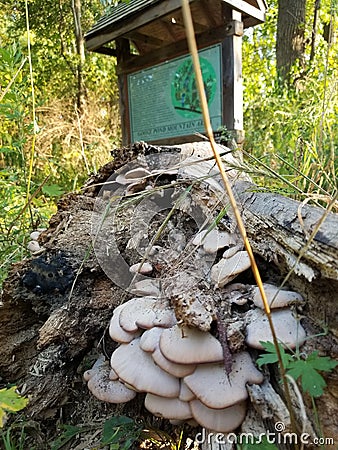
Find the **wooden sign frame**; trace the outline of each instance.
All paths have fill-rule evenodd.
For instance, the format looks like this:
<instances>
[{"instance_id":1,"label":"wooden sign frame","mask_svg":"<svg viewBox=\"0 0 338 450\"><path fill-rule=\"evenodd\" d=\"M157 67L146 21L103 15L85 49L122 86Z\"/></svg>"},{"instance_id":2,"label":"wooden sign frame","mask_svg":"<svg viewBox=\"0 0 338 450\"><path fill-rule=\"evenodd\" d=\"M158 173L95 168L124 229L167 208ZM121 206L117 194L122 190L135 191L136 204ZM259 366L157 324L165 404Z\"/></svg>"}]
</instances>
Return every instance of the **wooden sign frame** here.
<instances>
[{"instance_id":1,"label":"wooden sign frame","mask_svg":"<svg viewBox=\"0 0 338 450\"><path fill-rule=\"evenodd\" d=\"M244 140L243 121L243 97L242 74L242 45L243 25L240 12L232 11L232 20L224 27L203 33L197 36L197 44L200 52L212 47L219 46L220 50L220 88L221 118L214 131L221 127L231 132L235 140L240 144ZM185 40L177 45L166 47L145 57L130 55L130 46L127 40L121 39L117 41L118 71L121 121L123 144L128 145L134 142L130 117L130 99L128 93L128 78L131 74L148 70L152 67L157 66L188 55L188 48ZM200 139L197 133L201 133L203 127L197 126L186 134L167 137L155 137L151 140L145 135L143 140L157 144L176 144Z\"/></svg>"}]
</instances>

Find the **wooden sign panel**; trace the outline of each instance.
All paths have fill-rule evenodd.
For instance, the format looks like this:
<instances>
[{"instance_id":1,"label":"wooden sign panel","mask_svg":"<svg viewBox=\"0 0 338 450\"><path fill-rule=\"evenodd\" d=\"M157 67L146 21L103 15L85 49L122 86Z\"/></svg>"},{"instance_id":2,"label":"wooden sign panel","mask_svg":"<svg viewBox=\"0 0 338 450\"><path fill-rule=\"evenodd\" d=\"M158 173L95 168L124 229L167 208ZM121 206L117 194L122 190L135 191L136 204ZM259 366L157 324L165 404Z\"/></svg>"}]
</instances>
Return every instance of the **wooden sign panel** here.
<instances>
[{"instance_id":1,"label":"wooden sign panel","mask_svg":"<svg viewBox=\"0 0 338 450\"><path fill-rule=\"evenodd\" d=\"M191 135L197 132L204 132L204 128L193 65L189 54L127 75L130 133L131 142L142 141L150 142L174 137ZM216 131L222 124L222 78L221 45L219 44L204 49L199 52L201 68L206 92L213 130Z\"/></svg>"}]
</instances>

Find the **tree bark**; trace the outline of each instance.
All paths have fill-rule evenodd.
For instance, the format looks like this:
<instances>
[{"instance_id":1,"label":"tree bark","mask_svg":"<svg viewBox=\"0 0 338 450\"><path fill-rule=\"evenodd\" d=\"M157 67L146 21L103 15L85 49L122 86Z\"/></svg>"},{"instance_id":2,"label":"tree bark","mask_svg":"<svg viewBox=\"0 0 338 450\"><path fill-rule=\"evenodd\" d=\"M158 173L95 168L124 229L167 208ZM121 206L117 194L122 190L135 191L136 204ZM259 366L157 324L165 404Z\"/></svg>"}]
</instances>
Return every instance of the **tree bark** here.
<instances>
[{"instance_id":1,"label":"tree bark","mask_svg":"<svg viewBox=\"0 0 338 450\"><path fill-rule=\"evenodd\" d=\"M294 63L298 60L302 63L304 51L305 14L306 10L306 0L278 0L278 11L277 32L276 51L278 76L282 82L286 82L290 81L290 74Z\"/></svg>"},{"instance_id":2,"label":"tree bark","mask_svg":"<svg viewBox=\"0 0 338 450\"><path fill-rule=\"evenodd\" d=\"M83 77L83 68L85 61L85 51L84 40L81 22L81 0L72 0L71 6L74 20L74 30L76 42L76 49L78 61L77 66L77 108L80 113L82 112L85 100L85 91Z\"/></svg>"},{"instance_id":3,"label":"tree bark","mask_svg":"<svg viewBox=\"0 0 338 450\"><path fill-rule=\"evenodd\" d=\"M315 54L316 41L317 27L318 16L321 4L321 0L315 0L312 29L311 38L311 44L310 61L313 61Z\"/></svg>"}]
</instances>

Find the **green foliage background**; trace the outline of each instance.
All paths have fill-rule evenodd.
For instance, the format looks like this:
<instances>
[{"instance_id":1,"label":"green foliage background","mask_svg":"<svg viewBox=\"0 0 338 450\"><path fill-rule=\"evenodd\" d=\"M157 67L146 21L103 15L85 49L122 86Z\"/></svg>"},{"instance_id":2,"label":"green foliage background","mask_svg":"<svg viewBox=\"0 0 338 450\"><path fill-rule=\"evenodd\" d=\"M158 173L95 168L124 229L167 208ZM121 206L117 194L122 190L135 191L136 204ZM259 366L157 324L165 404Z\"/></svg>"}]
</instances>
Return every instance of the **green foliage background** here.
<instances>
[{"instance_id":1,"label":"green foliage background","mask_svg":"<svg viewBox=\"0 0 338 450\"><path fill-rule=\"evenodd\" d=\"M86 101L81 115L75 110L77 89L76 70L78 62L74 34L74 23L69 0L26 0L28 5L35 98L36 119L34 124L31 84L27 45L28 35L25 12L25 0L0 0L2 14L0 18L0 192L0 283L6 275L9 263L24 258L30 231L47 224L48 219L55 210L55 201L61 193L78 189L89 174L109 159L112 147L120 144L117 84L114 58L96 54L87 54L83 70L86 95ZM306 33L307 42L304 63L294 67L291 86L287 86L277 79L276 70L275 47L277 15L277 0L270 0L266 23L246 31L243 42L243 64L246 142L245 170L249 171L259 185L307 201L312 200L324 206L335 194L337 187L336 179L338 134L337 55L337 0L322 0L316 36L316 51L314 59L310 61L310 46L312 35L313 2L308 1ZM105 10L99 0L84 0L82 4L82 27L85 32ZM329 44L324 38L324 26L331 22L333 30L333 39Z\"/></svg>"},{"instance_id":2,"label":"green foliage background","mask_svg":"<svg viewBox=\"0 0 338 450\"><path fill-rule=\"evenodd\" d=\"M338 9L338 0L322 0L315 38L315 56L311 62L310 57L314 2L307 1L307 21L305 33L306 43L304 61L293 67L292 82L288 87L278 79L276 69L275 46L277 22L277 1L270 1L265 24L252 29L244 36L243 51L243 64L245 122L246 136L245 149L260 160L255 164L257 175L261 175L263 163L291 182L294 186L282 184L274 175L270 180L271 172L264 171L264 177L256 176L256 181L269 188L292 194L300 194L300 198L331 198L337 190L337 185L338 107L337 85L338 67L337 17ZM329 44L324 38L324 26L331 23L333 34L332 40Z\"/></svg>"},{"instance_id":3,"label":"green foliage background","mask_svg":"<svg viewBox=\"0 0 338 450\"><path fill-rule=\"evenodd\" d=\"M0 2L2 14L0 18L0 205L0 284L6 275L9 264L27 255L26 246L32 229L46 226L51 215L55 210L55 201L64 192L79 189L89 173L94 172L109 159L111 149L120 143L117 86L115 69L116 59L94 54L87 54L83 72L86 96L85 105L80 115L76 108L76 97L77 89L76 68L78 61L74 33L74 25L70 2L62 0L55 2L51 0L28 0L29 21L36 117L34 124L32 94L27 42L28 33L25 12L25 0L4 0ZM86 31L104 11L99 0L91 0L82 4L82 27Z\"/></svg>"}]
</instances>

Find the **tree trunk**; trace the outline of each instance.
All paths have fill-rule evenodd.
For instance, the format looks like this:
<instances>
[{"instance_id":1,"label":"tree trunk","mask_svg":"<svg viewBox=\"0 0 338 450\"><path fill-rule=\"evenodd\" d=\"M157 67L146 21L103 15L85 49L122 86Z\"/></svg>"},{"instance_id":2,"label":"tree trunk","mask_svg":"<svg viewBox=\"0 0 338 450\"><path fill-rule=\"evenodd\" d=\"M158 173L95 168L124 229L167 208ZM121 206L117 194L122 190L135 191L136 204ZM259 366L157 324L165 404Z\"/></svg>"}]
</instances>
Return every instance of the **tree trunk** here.
<instances>
[{"instance_id":1,"label":"tree trunk","mask_svg":"<svg viewBox=\"0 0 338 450\"><path fill-rule=\"evenodd\" d=\"M81 22L81 0L72 0L71 6L74 20L74 28L76 43L76 48L78 61L77 66L77 107L79 112L82 112L85 100L85 90L83 78L83 68L85 61L85 51L84 40Z\"/></svg>"},{"instance_id":2,"label":"tree trunk","mask_svg":"<svg viewBox=\"0 0 338 450\"><path fill-rule=\"evenodd\" d=\"M306 8L306 0L278 0L278 10L277 33L276 49L277 63L277 70L279 78L283 82L289 82L291 70L294 63L298 60L302 63L304 51L305 16Z\"/></svg>"},{"instance_id":3,"label":"tree trunk","mask_svg":"<svg viewBox=\"0 0 338 450\"><path fill-rule=\"evenodd\" d=\"M321 4L321 0L315 0L314 10L313 17L313 21L311 37L311 44L310 61L313 61L315 54L316 42L317 28L317 24L319 12Z\"/></svg>"}]
</instances>

